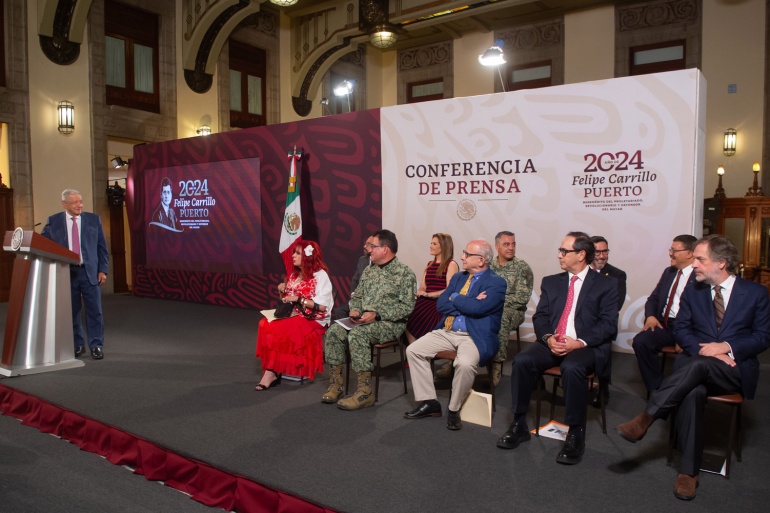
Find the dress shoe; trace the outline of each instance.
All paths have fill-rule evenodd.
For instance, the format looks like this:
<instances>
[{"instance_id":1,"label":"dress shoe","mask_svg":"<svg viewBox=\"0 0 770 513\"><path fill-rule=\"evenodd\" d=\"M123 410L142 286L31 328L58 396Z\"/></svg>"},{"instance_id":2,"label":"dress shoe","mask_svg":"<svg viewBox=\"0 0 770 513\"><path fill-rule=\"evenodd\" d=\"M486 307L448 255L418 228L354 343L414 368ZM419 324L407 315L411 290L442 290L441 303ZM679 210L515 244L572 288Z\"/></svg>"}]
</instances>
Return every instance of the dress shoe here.
<instances>
[{"instance_id":1,"label":"dress shoe","mask_svg":"<svg viewBox=\"0 0 770 513\"><path fill-rule=\"evenodd\" d=\"M686 474L679 474L676 481L674 491L674 495L679 499L688 501L694 499L696 494L696 489L699 485L699 476L690 476Z\"/></svg>"},{"instance_id":2,"label":"dress shoe","mask_svg":"<svg viewBox=\"0 0 770 513\"><path fill-rule=\"evenodd\" d=\"M84 355L85 353L85 348L84 346L80 346L76 348L74 354L75 358L78 358Z\"/></svg>"},{"instance_id":3,"label":"dress shoe","mask_svg":"<svg viewBox=\"0 0 770 513\"><path fill-rule=\"evenodd\" d=\"M447 427L450 430L458 430L462 429L462 423L460 413L459 411L448 410Z\"/></svg>"},{"instance_id":4,"label":"dress shoe","mask_svg":"<svg viewBox=\"0 0 770 513\"><path fill-rule=\"evenodd\" d=\"M423 401L416 409L404 413L404 418L409 419L420 419L431 416L432 417L441 417L442 415L441 404L435 399L433 400Z\"/></svg>"},{"instance_id":5,"label":"dress shoe","mask_svg":"<svg viewBox=\"0 0 770 513\"><path fill-rule=\"evenodd\" d=\"M628 422L617 425L615 429L618 434L629 442L635 443L640 440L646 435L647 431L655 419L653 416L645 412L641 412Z\"/></svg>"},{"instance_id":6,"label":"dress shoe","mask_svg":"<svg viewBox=\"0 0 770 513\"><path fill-rule=\"evenodd\" d=\"M557 462L562 464L573 465L581 462L585 447L584 434L582 428L570 428L563 446L557 457Z\"/></svg>"},{"instance_id":7,"label":"dress shoe","mask_svg":"<svg viewBox=\"0 0 770 513\"><path fill-rule=\"evenodd\" d=\"M526 425L521 423L513 422L508 431L506 431L502 437L497 440L497 447L504 449L515 449L520 443L531 440L531 435Z\"/></svg>"},{"instance_id":8,"label":"dress shoe","mask_svg":"<svg viewBox=\"0 0 770 513\"><path fill-rule=\"evenodd\" d=\"M600 386L596 391L591 400L591 406L595 408L600 409L601 407L601 403L600 394L604 394L604 406L606 407L608 403L609 399L609 389L604 389Z\"/></svg>"},{"instance_id":9,"label":"dress shoe","mask_svg":"<svg viewBox=\"0 0 770 513\"><path fill-rule=\"evenodd\" d=\"M103 351L101 347L97 347L91 350L91 355L93 359L98 360L103 359L104 357Z\"/></svg>"}]
</instances>

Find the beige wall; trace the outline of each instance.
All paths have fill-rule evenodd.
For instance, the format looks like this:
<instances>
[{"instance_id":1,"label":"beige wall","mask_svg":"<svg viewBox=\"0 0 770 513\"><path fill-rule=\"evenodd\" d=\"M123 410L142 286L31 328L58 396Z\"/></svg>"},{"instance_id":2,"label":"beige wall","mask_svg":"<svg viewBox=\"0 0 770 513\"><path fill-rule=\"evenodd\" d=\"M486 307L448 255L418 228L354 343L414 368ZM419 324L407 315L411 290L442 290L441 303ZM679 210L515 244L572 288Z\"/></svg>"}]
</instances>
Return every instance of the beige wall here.
<instances>
[{"instance_id":1,"label":"beige wall","mask_svg":"<svg viewBox=\"0 0 770 513\"><path fill-rule=\"evenodd\" d=\"M73 64L66 66L57 65L48 60L42 52L37 34L38 20L37 2L29 2L27 14L30 29L28 33L30 98L30 143L34 223L45 223L48 216L62 210L60 193L66 188L76 188L83 194L84 206L87 211L93 211L93 190L94 184L92 156L89 72L88 36L87 31L79 57ZM58 134L57 107L60 100L67 100L74 104L75 112L75 131L70 135Z\"/></svg>"},{"instance_id":2,"label":"beige wall","mask_svg":"<svg viewBox=\"0 0 770 513\"><path fill-rule=\"evenodd\" d=\"M724 1L703 1L703 55L702 70L707 82L707 93L705 173L704 191L706 197L712 196L718 181L716 169L721 163L726 169L723 183L727 197L743 197L753 180L752 163L761 160L762 152L765 45L765 0ZM737 150L735 156L725 157L722 151L723 131L728 128L735 128L737 132ZM737 93L727 94L728 84L737 84Z\"/></svg>"},{"instance_id":3,"label":"beige wall","mask_svg":"<svg viewBox=\"0 0 770 513\"><path fill-rule=\"evenodd\" d=\"M217 71L213 71L214 77L212 86L206 93L200 94L192 91L186 83L184 76L183 59L178 57L176 66L177 117L177 133L179 138L196 137L198 128L203 124L210 125L213 134L219 132L219 120L217 78ZM175 30L177 55L182 56L183 40L183 30ZM177 1L176 10L176 20L182 20L182 3Z\"/></svg>"},{"instance_id":4,"label":"beige wall","mask_svg":"<svg viewBox=\"0 0 770 513\"><path fill-rule=\"evenodd\" d=\"M398 80L397 65L397 51L381 51L367 48L366 57L367 109L372 109L381 107L397 105Z\"/></svg>"},{"instance_id":5,"label":"beige wall","mask_svg":"<svg viewBox=\"0 0 770 513\"><path fill-rule=\"evenodd\" d=\"M564 17L565 37L565 83L574 83L612 78L614 74L615 43L614 36L614 7L610 6L568 15Z\"/></svg>"},{"instance_id":6,"label":"beige wall","mask_svg":"<svg viewBox=\"0 0 770 513\"><path fill-rule=\"evenodd\" d=\"M478 32L469 34L460 39L453 40L454 84L454 98L494 93L494 82L499 80L497 67L487 67L480 64L477 58L487 49L494 44L492 32L483 33Z\"/></svg>"}]
</instances>

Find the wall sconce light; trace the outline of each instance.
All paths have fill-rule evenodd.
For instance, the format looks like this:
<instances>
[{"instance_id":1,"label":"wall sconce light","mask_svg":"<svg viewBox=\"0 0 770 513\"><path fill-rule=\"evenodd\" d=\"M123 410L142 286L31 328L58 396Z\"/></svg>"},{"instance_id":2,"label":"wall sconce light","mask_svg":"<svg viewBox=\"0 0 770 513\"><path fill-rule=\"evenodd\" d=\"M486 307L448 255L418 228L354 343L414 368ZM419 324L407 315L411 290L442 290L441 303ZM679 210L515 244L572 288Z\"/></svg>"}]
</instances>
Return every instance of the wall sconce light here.
<instances>
[{"instance_id":1,"label":"wall sconce light","mask_svg":"<svg viewBox=\"0 0 770 513\"><path fill-rule=\"evenodd\" d=\"M388 48L395 44L397 42L398 38L397 34L387 25L382 24L374 27L373 31L370 34L370 41L373 46L383 49Z\"/></svg>"},{"instance_id":2,"label":"wall sconce light","mask_svg":"<svg viewBox=\"0 0 770 513\"><path fill-rule=\"evenodd\" d=\"M736 148L737 134L736 130L732 128L728 128L724 133L723 152L725 156L733 156L736 152Z\"/></svg>"},{"instance_id":3,"label":"wall sconce light","mask_svg":"<svg viewBox=\"0 0 770 513\"><path fill-rule=\"evenodd\" d=\"M746 194L747 197L752 196L764 196L763 192L762 187L758 186L758 177L760 169L760 165L759 162L754 162L752 168L754 176L753 180L753 184L748 190Z\"/></svg>"},{"instance_id":4,"label":"wall sconce light","mask_svg":"<svg viewBox=\"0 0 770 513\"><path fill-rule=\"evenodd\" d=\"M725 173L724 167L720 165L717 170L717 174L719 175L718 186L715 191L714 198L721 199L725 199L726 197L724 189L722 183L722 177Z\"/></svg>"},{"instance_id":5,"label":"wall sconce light","mask_svg":"<svg viewBox=\"0 0 770 513\"><path fill-rule=\"evenodd\" d=\"M295 4L299 1L297 0L270 0L273 4L284 7L290 6Z\"/></svg>"},{"instance_id":6,"label":"wall sconce light","mask_svg":"<svg viewBox=\"0 0 770 513\"><path fill-rule=\"evenodd\" d=\"M504 44L502 40L495 41L495 45L489 48L482 54L478 56L479 63L485 66L496 66L501 83L503 92L506 92L505 82L504 81L499 67L506 62L502 48L503 44Z\"/></svg>"},{"instance_id":7,"label":"wall sconce light","mask_svg":"<svg viewBox=\"0 0 770 513\"><path fill-rule=\"evenodd\" d=\"M196 132L198 135L207 136L211 134L211 127L208 125L201 125L197 130Z\"/></svg>"},{"instance_id":8,"label":"wall sconce light","mask_svg":"<svg viewBox=\"0 0 770 513\"><path fill-rule=\"evenodd\" d=\"M335 87L333 90L334 95L338 97L347 96L348 108L348 112L351 112L350 95L354 88L354 82L346 79Z\"/></svg>"},{"instance_id":9,"label":"wall sconce light","mask_svg":"<svg viewBox=\"0 0 770 513\"><path fill-rule=\"evenodd\" d=\"M70 134L74 132L74 107L72 103L68 101L60 101L58 105L58 131L63 134Z\"/></svg>"},{"instance_id":10,"label":"wall sconce light","mask_svg":"<svg viewBox=\"0 0 770 513\"><path fill-rule=\"evenodd\" d=\"M110 161L113 168L120 168L129 164L125 161L119 156L116 156Z\"/></svg>"}]
</instances>

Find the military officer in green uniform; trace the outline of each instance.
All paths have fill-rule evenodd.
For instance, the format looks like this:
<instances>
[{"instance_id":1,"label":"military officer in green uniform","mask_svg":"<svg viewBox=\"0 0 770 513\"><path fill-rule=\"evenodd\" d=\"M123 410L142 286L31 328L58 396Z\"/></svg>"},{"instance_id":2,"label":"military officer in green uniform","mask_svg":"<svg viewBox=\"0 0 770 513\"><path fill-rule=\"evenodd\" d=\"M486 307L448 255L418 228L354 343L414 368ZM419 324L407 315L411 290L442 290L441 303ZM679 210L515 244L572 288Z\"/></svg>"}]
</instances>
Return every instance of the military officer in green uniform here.
<instances>
[{"instance_id":1,"label":"military officer in green uniform","mask_svg":"<svg viewBox=\"0 0 770 513\"><path fill-rule=\"evenodd\" d=\"M354 325L350 331L335 323L329 328L324 338L325 361L330 365L330 384L321 401L325 403L336 403L339 409L352 410L373 406L375 401L371 383L373 365L371 359L371 345L396 339L403 333L409 315L413 309L415 301L416 281L413 271L397 259L398 242L394 233L388 230L379 230L372 235L370 260L374 264L364 270L354 296L350 299L350 318ZM358 375L358 386L352 397L341 398L343 391L342 368L345 361L345 343L347 339L352 366Z\"/></svg>"},{"instance_id":2,"label":"military officer in green uniform","mask_svg":"<svg viewBox=\"0 0 770 513\"><path fill-rule=\"evenodd\" d=\"M527 307L533 288L533 273L529 265L524 261L515 257L516 243L515 234L509 231L500 231L495 238L495 245L497 256L490 265L491 269L506 280L507 284L506 296L499 335L500 346L498 352L494 358L493 377L494 387L499 384L502 374L503 365L507 357L507 349L510 333L518 328L524 320Z\"/></svg>"}]
</instances>

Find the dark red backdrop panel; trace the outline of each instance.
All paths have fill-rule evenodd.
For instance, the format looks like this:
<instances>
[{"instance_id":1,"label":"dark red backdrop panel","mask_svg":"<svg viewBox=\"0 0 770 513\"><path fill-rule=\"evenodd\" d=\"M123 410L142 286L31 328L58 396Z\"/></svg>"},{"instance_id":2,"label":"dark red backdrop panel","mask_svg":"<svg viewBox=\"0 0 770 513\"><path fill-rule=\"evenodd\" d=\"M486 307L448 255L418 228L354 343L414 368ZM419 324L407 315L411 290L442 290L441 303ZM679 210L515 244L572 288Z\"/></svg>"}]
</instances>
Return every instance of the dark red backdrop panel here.
<instances>
[{"instance_id":1,"label":"dark red backdrop panel","mask_svg":"<svg viewBox=\"0 0 770 513\"><path fill-rule=\"evenodd\" d=\"M131 234L133 294L141 296L259 309L271 308L276 297L275 287L282 279L283 271L278 246L286 198L289 166L287 155L295 147L303 152L300 168L301 196L303 220L303 238L319 242L338 294L337 302L348 300L350 276L354 273L363 241L367 235L381 227L382 205L380 126L379 110L366 111L159 143L136 146L129 171L126 200ZM263 275L255 275L148 267L146 253L148 227L146 213L157 208L157 198L152 205L146 204L145 187L157 190L158 183L145 183L143 170L249 158L259 157L261 201Z\"/></svg>"}]
</instances>

